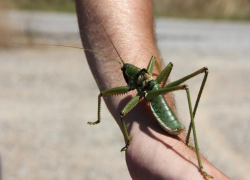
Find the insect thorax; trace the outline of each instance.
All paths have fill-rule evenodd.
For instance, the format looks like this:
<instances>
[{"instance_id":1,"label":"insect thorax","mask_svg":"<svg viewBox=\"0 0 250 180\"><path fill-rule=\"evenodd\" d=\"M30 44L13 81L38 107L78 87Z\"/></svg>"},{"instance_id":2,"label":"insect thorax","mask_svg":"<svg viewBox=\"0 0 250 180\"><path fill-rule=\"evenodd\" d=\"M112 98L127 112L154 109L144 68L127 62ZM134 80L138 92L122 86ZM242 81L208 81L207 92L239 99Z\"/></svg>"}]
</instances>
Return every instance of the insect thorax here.
<instances>
[{"instance_id":1,"label":"insect thorax","mask_svg":"<svg viewBox=\"0 0 250 180\"><path fill-rule=\"evenodd\" d=\"M124 77L124 78L129 86L132 88L130 89L137 89L139 93L142 93L146 91L151 90L156 83L157 82L153 80L152 76L153 75L146 70L147 69L141 69L131 64L125 64L122 69Z\"/></svg>"},{"instance_id":2,"label":"insect thorax","mask_svg":"<svg viewBox=\"0 0 250 180\"><path fill-rule=\"evenodd\" d=\"M148 72L146 71L148 70L143 69L144 71L143 70L139 76L138 75L137 84L137 90L142 93L146 91L148 91L152 90L153 86L156 84L157 84L155 80L152 78L152 74Z\"/></svg>"}]
</instances>

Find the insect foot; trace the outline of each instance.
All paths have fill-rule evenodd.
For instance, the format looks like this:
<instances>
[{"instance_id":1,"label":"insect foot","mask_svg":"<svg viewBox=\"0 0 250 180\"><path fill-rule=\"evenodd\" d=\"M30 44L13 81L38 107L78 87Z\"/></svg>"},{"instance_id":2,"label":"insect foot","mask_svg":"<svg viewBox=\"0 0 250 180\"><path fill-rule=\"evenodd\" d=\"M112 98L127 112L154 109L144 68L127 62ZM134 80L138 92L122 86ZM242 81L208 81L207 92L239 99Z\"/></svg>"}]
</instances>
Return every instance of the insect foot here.
<instances>
[{"instance_id":1,"label":"insect foot","mask_svg":"<svg viewBox=\"0 0 250 180\"><path fill-rule=\"evenodd\" d=\"M189 89L188 85L184 84L183 87L183 89L187 90L188 89Z\"/></svg>"},{"instance_id":2,"label":"insect foot","mask_svg":"<svg viewBox=\"0 0 250 180\"><path fill-rule=\"evenodd\" d=\"M201 173L208 178L213 179L213 176L208 174L203 168L200 168Z\"/></svg>"},{"instance_id":3,"label":"insect foot","mask_svg":"<svg viewBox=\"0 0 250 180\"><path fill-rule=\"evenodd\" d=\"M194 151L196 151L195 147L193 146L189 143L188 142L187 146ZM199 149L198 148L198 150L199 150Z\"/></svg>"},{"instance_id":4,"label":"insect foot","mask_svg":"<svg viewBox=\"0 0 250 180\"><path fill-rule=\"evenodd\" d=\"M91 125L95 125L101 122L99 121L101 120L98 120L94 122L87 122L87 124Z\"/></svg>"},{"instance_id":5,"label":"insect foot","mask_svg":"<svg viewBox=\"0 0 250 180\"><path fill-rule=\"evenodd\" d=\"M204 67L204 72L208 74L209 72L208 68L206 67Z\"/></svg>"},{"instance_id":6,"label":"insect foot","mask_svg":"<svg viewBox=\"0 0 250 180\"><path fill-rule=\"evenodd\" d=\"M121 152L126 151L131 142L131 140L130 140L126 143L125 148L124 146L121 150Z\"/></svg>"}]
</instances>

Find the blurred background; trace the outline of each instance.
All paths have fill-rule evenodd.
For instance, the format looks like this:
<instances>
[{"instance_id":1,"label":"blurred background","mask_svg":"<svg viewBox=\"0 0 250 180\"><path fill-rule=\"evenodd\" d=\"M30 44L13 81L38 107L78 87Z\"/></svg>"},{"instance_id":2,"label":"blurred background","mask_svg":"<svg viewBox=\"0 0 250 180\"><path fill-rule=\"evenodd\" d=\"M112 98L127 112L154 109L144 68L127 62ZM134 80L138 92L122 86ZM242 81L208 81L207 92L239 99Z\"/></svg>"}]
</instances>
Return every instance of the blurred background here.
<instances>
[{"instance_id":1,"label":"blurred background","mask_svg":"<svg viewBox=\"0 0 250 180\"><path fill-rule=\"evenodd\" d=\"M127 180L131 179L126 167L124 154L119 151L124 144L122 135L118 127L105 107L102 112L103 122L98 126L90 127L85 123L96 119L98 89L88 67L83 51L69 48L43 47L31 46L36 43L73 45L81 46L74 4L74 0L17 0L0 1L0 179L7 180L16 179L57 180L71 179L78 180ZM207 65L210 72L205 90L196 117L196 125L201 152L217 167L234 180L249 180L250 159L248 154L250 150L250 58L250 0L174 0L155 0L156 34L164 65L171 61L175 65L171 75L171 81L179 78ZM187 127L189 121L188 109L185 93L175 93L178 112L180 118ZM202 77L198 77L188 82L194 102ZM11 44L11 42L27 43L25 47Z\"/></svg>"}]
</instances>

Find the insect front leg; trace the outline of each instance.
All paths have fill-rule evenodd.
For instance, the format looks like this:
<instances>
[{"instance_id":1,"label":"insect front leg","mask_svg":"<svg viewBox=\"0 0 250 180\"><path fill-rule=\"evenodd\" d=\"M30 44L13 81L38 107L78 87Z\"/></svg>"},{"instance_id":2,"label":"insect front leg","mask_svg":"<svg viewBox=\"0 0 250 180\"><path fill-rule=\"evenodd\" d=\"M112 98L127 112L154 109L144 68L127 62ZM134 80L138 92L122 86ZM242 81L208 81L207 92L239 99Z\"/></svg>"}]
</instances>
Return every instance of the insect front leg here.
<instances>
[{"instance_id":1,"label":"insect front leg","mask_svg":"<svg viewBox=\"0 0 250 180\"><path fill-rule=\"evenodd\" d=\"M148 65L147 70L149 72L152 74L153 68L155 64L156 66L156 67L159 73L161 73L162 70L161 69L158 62L157 63L156 57L152 56Z\"/></svg>"},{"instance_id":2,"label":"insect front leg","mask_svg":"<svg viewBox=\"0 0 250 180\"><path fill-rule=\"evenodd\" d=\"M152 74L153 69L154 65L155 65L157 69L160 74L157 76L156 80L159 85L161 82L161 87L164 87L169 76L171 72L173 65L171 62L162 70L161 69L159 65L159 64L154 56L152 56L148 65L147 70L149 72Z\"/></svg>"},{"instance_id":3,"label":"insect front leg","mask_svg":"<svg viewBox=\"0 0 250 180\"><path fill-rule=\"evenodd\" d=\"M128 133L128 131L126 127L125 122L123 119L127 113L131 111L138 103L140 99L140 96L136 95L138 96L133 97L126 105L123 109L120 114L120 117L122 124L124 135L125 135L126 143L125 148L124 146L121 150L121 152L126 150L130 144L131 143L131 139Z\"/></svg>"},{"instance_id":4,"label":"insect front leg","mask_svg":"<svg viewBox=\"0 0 250 180\"><path fill-rule=\"evenodd\" d=\"M101 91L98 97L98 108L97 121L93 122L88 122L89 125L94 125L100 123L101 109L101 97L111 96L116 95L124 94L131 90L132 89L128 86L120 86L122 87L118 87L110 89L103 91Z\"/></svg>"}]
</instances>

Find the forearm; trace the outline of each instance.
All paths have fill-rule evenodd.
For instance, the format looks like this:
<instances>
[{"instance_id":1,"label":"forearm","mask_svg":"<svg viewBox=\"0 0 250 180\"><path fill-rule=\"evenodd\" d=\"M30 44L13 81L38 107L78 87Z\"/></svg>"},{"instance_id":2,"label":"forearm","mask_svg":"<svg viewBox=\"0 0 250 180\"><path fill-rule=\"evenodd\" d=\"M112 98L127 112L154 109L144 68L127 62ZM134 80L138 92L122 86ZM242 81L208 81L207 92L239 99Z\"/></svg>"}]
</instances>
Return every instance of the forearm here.
<instances>
[{"instance_id":1,"label":"forearm","mask_svg":"<svg viewBox=\"0 0 250 180\"><path fill-rule=\"evenodd\" d=\"M128 63L132 63L139 66L147 65L145 63L145 59L149 60L152 55L158 56L158 53L155 44L153 26L152 1L138 0L132 1L126 0L112 1L94 0L96 1L82 0L77 0L77 9L82 40L85 48L91 48L112 56L117 57L117 55L109 41L105 32L100 23L102 22L105 28L122 58ZM102 57L95 57L95 63L99 66L103 66L102 62L100 62ZM112 61L107 60L104 64L112 64ZM98 15L99 21L94 13L95 11ZM110 70L111 74L115 74L113 70ZM102 74L102 72L100 71L96 73ZM104 80L110 78L102 78Z\"/></svg>"},{"instance_id":2,"label":"forearm","mask_svg":"<svg viewBox=\"0 0 250 180\"><path fill-rule=\"evenodd\" d=\"M130 63L142 68L146 68L149 61L152 55L156 56L159 60L158 52L155 43L153 28L153 22L152 3L151 1L139 0L132 1L126 0L112 1L94 0L96 1L82 0L77 0L77 9L79 20L80 31L84 47L87 48L92 49L100 53L108 54L109 56L120 60L108 38L104 30L101 26L100 21L102 22L111 39L118 51L121 57L126 63ZM119 66L116 62L106 58L103 61L103 56L86 52L87 57L90 67L99 87L101 91L111 88L121 86L126 84ZM118 104L123 97L118 96L106 101L108 107L114 116L119 115L117 111ZM101 20L99 21L96 17L93 11L97 13Z\"/></svg>"},{"instance_id":3,"label":"forearm","mask_svg":"<svg viewBox=\"0 0 250 180\"><path fill-rule=\"evenodd\" d=\"M152 0L121 0L117 1L91 0L77 0L77 10L82 41L85 48L91 49L101 53L107 54L112 57L118 57L105 32L101 26L100 21L95 18L94 10L98 15L123 60L127 63L133 64L141 68L146 68L151 56L155 56L160 60L154 36L153 25ZM126 154L127 162L131 175L135 179L181 179L187 177L184 179L201 179L202 175L198 171L196 155L180 140L172 137L165 133L157 123L146 101L141 101L137 107L126 116L129 133L132 139L132 142L128 149ZM98 86L101 91L115 87L126 85L120 70L121 66L116 62L106 58L103 61L103 56L86 52L87 59ZM126 95L109 98L105 100L110 111L120 126L119 116L120 112L128 101L135 92ZM202 158L205 169L211 174L218 179L222 179L227 178L208 162ZM174 108L169 97L166 98L172 108Z\"/></svg>"}]
</instances>

